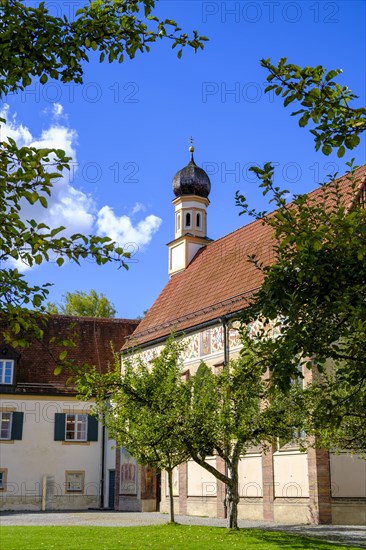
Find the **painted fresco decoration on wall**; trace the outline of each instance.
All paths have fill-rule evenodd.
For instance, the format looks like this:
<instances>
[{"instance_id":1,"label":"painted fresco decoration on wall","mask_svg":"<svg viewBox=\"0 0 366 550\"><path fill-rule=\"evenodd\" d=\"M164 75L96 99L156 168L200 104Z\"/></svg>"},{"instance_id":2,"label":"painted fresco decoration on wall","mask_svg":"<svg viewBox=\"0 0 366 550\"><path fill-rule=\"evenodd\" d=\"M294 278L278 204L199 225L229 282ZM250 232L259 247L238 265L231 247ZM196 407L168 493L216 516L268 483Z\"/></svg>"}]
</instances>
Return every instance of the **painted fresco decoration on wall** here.
<instances>
[{"instance_id":1,"label":"painted fresco decoration on wall","mask_svg":"<svg viewBox=\"0 0 366 550\"><path fill-rule=\"evenodd\" d=\"M214 327L211 332L211 338L212 352L215 353L223 350L223 327L221 326L217 326L219 327Z\"/></svg>"},{"instance_id":2,"label":"painted fresco decoration on wall","mask_svg":"<svg viewBox=\"0 0 366 550\"><path fill-rule=\"evenodd\" d=\"M211 330L205 330L200 333L200 355L202 356L206 356L211 354Z\"/></svg>"},{"instance_id":3,"label":"painted fresco decoration on wall","mask_svg":"<svg viewBox=\"0 0 366 550\"><path fill-rule=\"evenodd\" d=\"M184 360L193 359L199 356L199 348L200 344L199 333L197 333L189 337L184 338L183 341L185 345L185 348L182 355Z\"/></svg>"},{"instance_id":4,"label":"painted fresco decoration on wall","mask_svg":"<svg viewBox=\"0 0 366 550\"><path fill-rule=\"evenodd\" d=\"M181 340L184 345L184 349L182 353L182 357L183 361L188 361L198 359L223 352L224 346L224 337L223 326L219 325L200 332L194 333L188 336L184 336ZM239 321L234 321L231 325L228 332L229 338L229 345L230 349L241 346L239 327ZM144 363L148 363L155 359L162 351L163 345L158 346L146 349L140 352L140 356ZM256 330L250 332L255 334Z\"/></svg>"},{"instance_id":5,"label":"painted fresco decoration on wall","mask_svg":"<svg viewBox=\"0 0 366 550\"><path fill-rule=\"evenodd\" d=\"M137 462L124 447L120 451L120 470L121 468L120 477L120 493L123 495L137 495L137 489L138 467Z\"/></svg>"},{"instance_id":6,"label":"painted fresco decoration on wall","mask_svg":"<svg viewBox=\"0 0 366 550\"><path fill-rule=\"evenodd\" d=\"M239 329L240 331L240 323L239 321L235 321L233 322L232 322L230 327L229 330L229 344L230 348L235 347L241 345L240 334Z\"/></svg>"},{"instance_id":7,"label":"painted fresco decoration on wall","mask_svg":"<svg viewBox=\"0 0 366 550\"><path fill-rule=\"evenodd\" d=\"M280 333L282 325L282 320L278 319L275 321L270 321L269 323L265 323L262 319L258 319L250 323L249 328L249 334L251 338L256 338L264 331L265 337L274 339L278 337Z\"/></svg>"},{"instance_id":8,"label":"painted fresco decoration on wall","mask_svg":"<svg viewBox=\"0 0 366 550\"><path fill-rule=\"evenodd\" d=\"M155 359L159 356L163 348L163 346L157 346L155 347L149 348L142 351L138 354L140 358L145 364L149 363Z\"/></svg>"}]
</instances>

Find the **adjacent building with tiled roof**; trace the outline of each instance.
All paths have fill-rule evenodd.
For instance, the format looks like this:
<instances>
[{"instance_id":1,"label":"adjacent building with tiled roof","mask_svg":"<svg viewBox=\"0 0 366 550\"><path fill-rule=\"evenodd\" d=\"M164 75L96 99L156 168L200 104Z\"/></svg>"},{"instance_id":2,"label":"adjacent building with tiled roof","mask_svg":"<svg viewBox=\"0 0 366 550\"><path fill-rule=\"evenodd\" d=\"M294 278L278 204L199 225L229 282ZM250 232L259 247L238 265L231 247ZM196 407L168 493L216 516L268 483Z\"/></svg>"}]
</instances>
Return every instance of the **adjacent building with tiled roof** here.
<instances>
[{"instance_id":1,"label":"adjacent building with tiled roof","mask_svg":"<svg viewBox=\"0 0 366 550\"><path fill-rule=\"evenodd\" d=\"M105 507L114 508L116 455L112 440L108 439L105 430L95 417L90 414L92 403L77 400L74 386L67 384L70 373L66 368L57 376L54 371L58 363L58 355L66 348L56 344L54 338L59 340L72 338L76 346L67 348L69 358L76 367L85 364L94 365L103 373L114 360L111 343L116 350L123 346L126 338L137 326L139 321L135 320L74 317L56 315L50 317L46 325L42 324L44 335L42 342L34 341L29 348L14 349L3 341L0 346L0 510L42 510L81 509Z\"/></svg>"},{"instance_id":2,"label":"adjacent building with tiled roof","mask_svg":"<svg viewBox=\"0 0 366 550\"><path fill-rule=\"evenodd\" d=\"M190 163L173 178L175 230L175 239L168 244L170 280L122 349L128 354L138 347L143 358L148 362L158 355L167 337L173 331L185 341L184 362L184 374L195 373L202 359L213 369L219 369L240 351L240 341L236 319L262 282L262 274L247 257L254 253L263 264L269 265L275 261L272 229L259 219L213 242L207 236L207 210L211 184L208 177L195 163L192 155ZM241 501L239 507L239 518L300 523L366 523L366 461L345 454L335 455L326 451L310 449L305 453L289 442L263 454L256 448L242 457L239 468ZM192 460L176 469L174 477L174 496L180 513L225 517L225 486ZM356 201L365 203L366 165L356 169L353 179L346 175L327 185L326 190L323 186L308 194L310 199L323 204L325 209L330 203L332 186L340 189L345 207L351 208ZM162 474L161 499L161 510L168 511L166 479ZM117 505L120 510L128 510L131 503L120 497ZM220 457L211 457L212 462L221 472L224 465ZM354 178L358 182L354 189ZM312 376L307 372L304 377Z\"/></svg>"}]
</instances>

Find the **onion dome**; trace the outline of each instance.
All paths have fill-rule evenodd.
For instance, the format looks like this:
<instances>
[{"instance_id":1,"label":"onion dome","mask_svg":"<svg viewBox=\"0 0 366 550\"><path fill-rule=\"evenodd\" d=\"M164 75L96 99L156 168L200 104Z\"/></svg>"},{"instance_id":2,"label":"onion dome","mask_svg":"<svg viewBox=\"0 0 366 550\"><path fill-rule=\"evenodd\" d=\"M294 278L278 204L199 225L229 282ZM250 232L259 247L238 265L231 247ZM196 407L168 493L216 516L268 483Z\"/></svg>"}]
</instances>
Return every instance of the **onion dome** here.
<instances>
[{"instance_id":1,"label":"onion dome","mask_svg":"<svg viewBox=\"0 0 366 550\"><path fill-rule=\"evenodd\" d=\"M207 198L211 189L211 182L206 172L201 168L196 165L193 157L194 147L190 146L189 150L191 154L191 159L187 166L177 172L173 179L172 185L173 191L176 197L184 195L194 195Z\"/></svg>"}]
</instances>

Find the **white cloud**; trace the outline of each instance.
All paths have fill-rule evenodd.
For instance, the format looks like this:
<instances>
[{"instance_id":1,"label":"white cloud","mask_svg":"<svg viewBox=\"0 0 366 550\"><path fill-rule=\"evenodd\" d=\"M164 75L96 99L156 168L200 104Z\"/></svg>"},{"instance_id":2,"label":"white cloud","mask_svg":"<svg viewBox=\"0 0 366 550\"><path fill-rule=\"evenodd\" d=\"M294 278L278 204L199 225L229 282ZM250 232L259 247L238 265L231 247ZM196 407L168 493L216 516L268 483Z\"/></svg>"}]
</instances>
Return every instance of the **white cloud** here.
<instances>
[{"instance_id":1,"label":"white cloud","mask_svg":"<svg viewBox=\"0 0 366 550\"><path fill-rule=\"evenodd\" d=\"M70 173L65 171L64 176L55 181L51 197L47 197L48 205L47 210L38 203L31 205L25 201L22 205L22 218L27 219L33 218L51 227L64 226L68 229L64 232L69 235L76 232L91 232L94 220L95 206L91 196L79 191L69 183ZM77 135L76 131L65 126L53 124L43 131L38 138L32 136L30 130L17 121L16 114L9 118L9 107L5 106L0 115L8 121L2 128L1 138L11 137L17 142L18 146L31 146L39 148L50 148L63 149L73 160L73 166L76 161L76 155Z\"/></svg>"},{"instance_id":2,"label":"white cloud","mask_svg":"<svg viewBox=\"0 0 366 550\"><path fill-rule=\"evenodd\" d=\"M53 106L53 116L56 118L60 117L62 115L63 111L63 106L59 103L54 103Z\"/></svg>"},{"instance_id":3,"label":"white cloud","mask_svg":"<svg viewBox=\"0 0 366 550\"><path fill-rule=\"evenodd\" d=\"M142 212L146 211L146 207L142 203L136 202L132 209L131 214L131 216L133 216L139 212L142 211Z\"/></svg>"},{"instance_id":4,"label":"white cloud","mask_svg":"<svg viewBox=\"0 0 366 550\"><path fill-rule=\"evenodd\" d=\"M9 112L9 105L6 103L0 111L0 117L6 120L6 124L1 123L0 133L0 137L1 141L6 141L9 137L15 140L18 144L18 146L29 146L32 140L32 136L29 130L24 126L16 121L16 116L15 114L10 117Z\"/></svg>"},{"instance_id":5,"label":"white cloud","mask_svg":"<svg viewBox=\"0 0 366 550\"><path fill-rule=\"evenodd\" d=\"M42 112L42 114L50 118L55 121L60 121L58 120L62 119L66 121L68 117L64 112L64 108L62 104L55 102L45 108Z\"/></svg>"},{"instance_id":6,"label":"white cloud","mask_svg":"<svg viewBox=\"0 0 366 550\"><path fill-rule=\"evenodd\" d=\"M93 232L103 236L107 235L120 244L135 243L141 248L149 244L153 235L160 227L161 219L151 214L134 226L130 217L125 215L118 217L108 205L98 211L92 196L81 191L70 184L70 173L65 170L65 175L54 182L51 197L47 197L48 209L43 208L38 202L32 205L24 201L22 208L22 219L35 219L51 227L66 226L65 234L80 233L88 234ZM50 148L63 149L67 156L73 157L72 164L76 170L77 164L76 160L77 132L73 129L54 122L37 137L33 136L30 130L16 119L16 115L10 115L9 106L5 105L0 112L0 117L6 119L6 124L1 124L0 139L5 141L7 137L13 138L19 146L32 146L40 148ZM54 103L53 108L54 118L63 115L63 105ZM131 216L145 210L145 206L137 202L132 209ZM22 272L28 268L21 262L13 262Z\"/></svg>"},{"instance_id":7,"label":"white cloud","mask_svg":"<svg viewBox=\"0 0 366 550\"><path fill-rule=\"evenodd\" d=\"M135 243L140 249L149 244L152 238L153 234L157 232L162 222L161 218L154 215L149 215L138 223L137 226L133 226L131 218L126 215L116 216L111 207L105 206L98 212L97 219L97 224L98 234L108 236L121 245L122 247L129 243Z\"/></svg>"}]
</instances>

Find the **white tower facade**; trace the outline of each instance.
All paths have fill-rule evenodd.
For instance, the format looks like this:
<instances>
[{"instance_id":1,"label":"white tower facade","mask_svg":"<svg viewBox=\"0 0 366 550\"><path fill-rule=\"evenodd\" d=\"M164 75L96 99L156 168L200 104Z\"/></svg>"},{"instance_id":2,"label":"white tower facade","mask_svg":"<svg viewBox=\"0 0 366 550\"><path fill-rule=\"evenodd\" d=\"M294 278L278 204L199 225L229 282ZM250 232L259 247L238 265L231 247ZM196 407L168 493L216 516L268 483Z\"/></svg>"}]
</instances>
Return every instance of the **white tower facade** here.
<instances>
[{"instance_id":1,"label":"white tower facade","mask_svg":"<svg viewBox=\"0 0 366 550\"><path fill-rule=\"evenodd\" d=\"M187 166L178 172L173 179L173 190L176 196L172 202L175 209L175 237L173 241L168 243L169 253L169 265L168 267L169 275L172 276L184 270L193 258L199 249L208 244L212 240L207 237L207 208L210 203L208 197L211 188L211 184L208 176L205 171L197 166L193 158L193 153L194 149L192 145L190 148L191 155L191 159Z\"/></svg>"}]
</instances>

